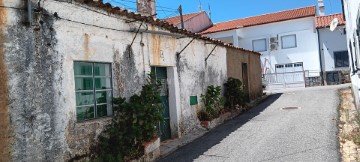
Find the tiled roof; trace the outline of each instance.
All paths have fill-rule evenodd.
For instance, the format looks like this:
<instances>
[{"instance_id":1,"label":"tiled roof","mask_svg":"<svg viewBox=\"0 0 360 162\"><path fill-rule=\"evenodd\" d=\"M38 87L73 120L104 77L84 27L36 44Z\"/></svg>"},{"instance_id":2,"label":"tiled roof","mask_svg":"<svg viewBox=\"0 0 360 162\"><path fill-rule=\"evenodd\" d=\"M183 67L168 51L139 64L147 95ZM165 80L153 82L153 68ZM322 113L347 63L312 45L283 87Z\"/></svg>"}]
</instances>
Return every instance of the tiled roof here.
<instances>
[{"instance_id":1,"label":"tiled roof","mask_svg":"<svg viewBox=\"0 0 360 162\"><path fill-rule=\"evenodd\" d=\"M331 21L336 18L338 18L339 22L338 26L339 25L345 25L345 23L344 18L342 13L338 13L338 14L329 15L325 16L318 16L316 19L316 27L319 28L323 28L330 27Z\"/></svg>"},{"instance_id":2,"label":"tiled roof","mask_svg":"<svg viewBox=\"0 0 360 162\"><path fill-rule=\"evenodd\" d=\"M222 41L210 38L202 35L198 33L194 33L189 31L185 29L180 29L173 25L165 21L158 19L154 18L151 16L144 16L140 14L132 12L122 8L112 6L110 3L105 3L105 5L102 1L92 0L74 0L76 1L86 5L90 7L95 7L99 9L101 9L109 13L110 14L118 15L128 17L126 18L137 20L135 21L143 22L160 27L172 33L175 33L184 35L193 38L199 39L210 42L213 44L236 49L241 50L246 52L250 52L254 54L261 55L260 53L245 49L244 48L236 47L230 44L222 42Z\"/></svg>"},{"instance_id":3,"label":"tiled roof","mask_svg":"<svg viewBox=\"0 0 360 162\"><path fill-rule=\"evenodd\" d=\"M230 30L239 28L259 25L277 22L289 20L296 19L313 16L316 16L316 6L311 6L307 7L289 10L273 13L257 16L239 19L225 22L221 22L213 25L213 26L206 30L201 33L203 34L212 33L222 31Z\"/></svg>"},{"instance_id":4,"label":"tiled roof","mask_svg":"<svg viewBox=\"0 0 360 162\"><path fill-rule=\"evenodd\" d=\"M180 16L174 16L176 17L171 17L163 20L165 21L176 26L181 23L181 19ZM200 14L205 12L206 11L202 11L200 12L188 14L183 15L183 21L185 22Z\"/></svg>"}]
</instances>

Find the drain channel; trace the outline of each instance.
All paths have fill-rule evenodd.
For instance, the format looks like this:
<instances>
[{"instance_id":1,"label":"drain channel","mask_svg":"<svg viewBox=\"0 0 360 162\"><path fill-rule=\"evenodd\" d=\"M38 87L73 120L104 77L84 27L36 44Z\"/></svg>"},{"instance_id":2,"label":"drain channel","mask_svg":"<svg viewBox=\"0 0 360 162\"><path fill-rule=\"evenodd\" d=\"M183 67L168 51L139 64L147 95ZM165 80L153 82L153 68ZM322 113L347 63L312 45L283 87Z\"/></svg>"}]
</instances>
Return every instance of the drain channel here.
<instances>
[{"instance_id":1,"label":"drain channel","mask_svg":"<svg viewBox=\"0 0 360 162\"><path fill-rule=\"evenodd\" d=\"M285 108L281 108L281 110L293 110L300 109L300 107L283 107Z\"/></svg>"}]
</instances>

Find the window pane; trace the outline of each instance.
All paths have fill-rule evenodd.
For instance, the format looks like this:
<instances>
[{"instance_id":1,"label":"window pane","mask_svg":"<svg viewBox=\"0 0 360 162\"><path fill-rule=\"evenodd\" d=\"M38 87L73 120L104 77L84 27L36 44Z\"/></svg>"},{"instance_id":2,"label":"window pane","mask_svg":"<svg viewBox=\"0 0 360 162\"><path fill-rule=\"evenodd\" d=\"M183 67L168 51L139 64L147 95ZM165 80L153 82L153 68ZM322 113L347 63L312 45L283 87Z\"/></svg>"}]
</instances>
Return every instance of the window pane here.
<instances>
[{"instance_id":1,"label":"window pane","mask_svg":"<svg viewBox=\"0 0 360 162\"><path fill-rule=\"evenodd\" d=\"M285 67L293 67L293 64L286 64Z\"/></svg>"},{"instance_id":2,"label":"window pane","mask_svg":"<svg viewBox=\"0 0 360 162\"><path fill-rule=\"evenodd\" d=\"M343 55L344 67L349 67L349 57L348 52L343 52Z\"/></svg>"},{"instance_id":3,"label":"window pane","mask_svg":"<svg viewBox=\"0 0 360 162\"><path fill-rule=\"evenodd\" d=\"M349 59L348 54L348 52L344 51L345 52L336 52L334 53L335 61L335 67L347 67L349 66L349 62L348 57Z\"/></svg>"},{"instance_id":4,"label":"window pane","mask_svg":"<svg viewBox=\"0 0 360 162\"><path fill-rule=\"evenodd\" d=\"M288 36L284 36L280 37L282 38L282 47L283 49L290 48L295 48L297 46L296 41L296 35L286 35Z\"/></svg>"},{"instance_id":5,"label":"window pane","mask_svg":"<svg viewBox=\"0 0 360 162\"><path fill-rule=\"evenodd\" d=\"M253 50L257 52L267 51L265 50L267 50L266 45L266 39L260 39L258 40L253 40Z\"/></svg>"},{"instance_id":6,"label":"window pane","mask_svg":"<svg viewBox=\"0 0 360 162\"><path fill-rule=\"evenodd\" d=\"M88 105L93 105L94 103L94 96L93 92L77 92L76 95L76 104L77 106Z\"/></svg>"},{"instance_id":7,"label":"window pane","mask_svg":"<svg viewBox=\"0 0 360 162\"><path fill-rule=\"evenodd\" d=\"M95 76L111 76L110 69L110 64L95 64L94 69Z\"/></svg>"},{"instance_id":8,"label":"window pane","mask_svg":"<svg viewBox=\"0 0 360 162\"><path fill-rule=\"evenodd\" d=\"M95 84L96 90L107 89L111 89L111 78L95 78Z\"/></svg>"},{"instance_id":9,"label":"window pane","mask_svg":"<svg viewBox=\"0 0 360 162\"><path fill-rule=\"evenodd\" d=\"M75 81L75 88L77 91L80 90L93 90L93 78L89 78L85 77L87 78L76 78Z\"/></svg>"},{"instance_id":10,"label":"window pane","mask_svg":"<svg viewBox=\"0 0 360 162\"><path fill-rule=\"evenodd\" d=\"M106 104L110 104L112 103L111 99L112 95L111 96L111 91L104 91L102 92L96 92L96 98L97 104L101 104L105 103Z\"/></svg>"},{"instance_id":11,"label":"window pane","mask_svg":"<svg viewBox=\"0 0 360 162\"><path fill-rule=\"evenodd\" d=\"M112 111L112 105L110 104L106 104L104 105L98 105L97 108L97 116L95 117L100 117L111 116L113 114Z\"/></svg>"},{"instance_id":12,"label":"window pane","mask_svg":"<svg viewBox=\"0 0 360 162\"><path fill-rule=\"evenodd\" d=\"M92 63L76 62L74 62L74 67L75 75L81 75L92 76Z\"/></svg>"},{"instance_id":13,"label":"window pane","mask_svg":"<svg viewBox=\"0 0 360 162\"><path fill-rule=\"evenodd\" d=\"M88 107L77 107L77 120L80 121L88 119L93 119L94 117L94 107L92 106Z\"/></svg>"}]
</instances>

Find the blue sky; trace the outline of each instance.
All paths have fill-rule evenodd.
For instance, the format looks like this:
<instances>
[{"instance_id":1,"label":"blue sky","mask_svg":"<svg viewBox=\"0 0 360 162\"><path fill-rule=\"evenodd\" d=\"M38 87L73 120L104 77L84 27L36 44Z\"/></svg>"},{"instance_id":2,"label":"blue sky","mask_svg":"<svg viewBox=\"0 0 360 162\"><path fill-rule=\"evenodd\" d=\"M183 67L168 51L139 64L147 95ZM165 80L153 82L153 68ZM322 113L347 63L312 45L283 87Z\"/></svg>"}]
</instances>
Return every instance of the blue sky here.
<instances>
[{"instance_id":1,"label":"blue sky","mask_svg":"<svg viewBox=\"0 0 360 162\"><path fill-rule=\"evenodd\" d=\"M213 22L219 22L263 14L297 8L314 5L317 5L317 0L201 0L202 10L209 11L209 4L211 9L211 17ZM156 0L158 17L159 18L169 17L178 15L178 12L176 10L181 3L182 6L184 15L185 13L199 12L200 0ZM341 0L325 0L325 14L339 13L342 11L341 4ZM130 10L135 11L136 9L136 0L104 0L104 2L109 2L117 6L130 9Z\"/></svg>"}]
</instances>

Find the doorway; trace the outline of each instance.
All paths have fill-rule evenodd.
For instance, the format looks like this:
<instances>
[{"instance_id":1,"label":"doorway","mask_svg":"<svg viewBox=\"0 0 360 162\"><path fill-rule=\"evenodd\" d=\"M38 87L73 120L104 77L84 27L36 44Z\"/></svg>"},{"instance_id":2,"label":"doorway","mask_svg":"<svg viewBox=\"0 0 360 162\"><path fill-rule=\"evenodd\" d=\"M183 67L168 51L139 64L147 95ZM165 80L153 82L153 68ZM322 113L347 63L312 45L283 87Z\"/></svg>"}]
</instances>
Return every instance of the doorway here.
<instances>
[{"instance_id":1,"label":"doorway","mask_svg":"<svg viewBox=\"0 0 360 162\"><path fill-rule=\"evenodd\" d=\"M167 71L166 67L151 67L151 71L154 75L155 74L156 81L160 81L162 85L160 91L161 101L164 109L163 110L163 115L164 121L160 123L159 130L161 137L161 141L163 141L171 138L170 116L169 105L169 95L167 79Z\"/></svg>"}]
</instances>

